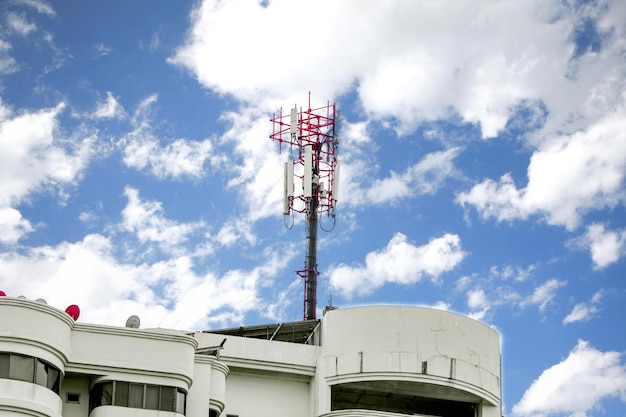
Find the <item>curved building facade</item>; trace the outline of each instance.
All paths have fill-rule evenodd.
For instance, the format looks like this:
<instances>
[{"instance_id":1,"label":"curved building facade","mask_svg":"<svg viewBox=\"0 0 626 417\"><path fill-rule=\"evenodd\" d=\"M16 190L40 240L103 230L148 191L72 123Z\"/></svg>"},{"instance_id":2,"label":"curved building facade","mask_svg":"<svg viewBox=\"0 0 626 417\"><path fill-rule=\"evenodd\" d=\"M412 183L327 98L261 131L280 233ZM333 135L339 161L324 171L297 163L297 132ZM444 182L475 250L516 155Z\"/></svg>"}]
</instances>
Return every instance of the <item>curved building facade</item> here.
<instances>
[{"instance_id":1,"label":"curved building facade","mask_svg":"<svg viewBox=\"0 0 626 417\"><path fill-rule=\"evenodd\" d=\"M330 310L319 320L242 327L194 332L93 325L74 321L67 313L41 302L0 296L0 416L93 417L128 416L267 417L394 417L408 415L450 417L501 417L500 342L498 333L482 323L454 313L429 308L398 306L375 306Z\"/></svg>"},{"instance_id":2,"label":"curved building facade","mask_svg":"<svg viewBox=\"0 0 626 417\"><path fill-rule=\"evenodd\" d=\"M376 306L371 307L329 311L322 323L323 350L319 368L321 399L320 408L325 416L345 415L348 410L368 410L401 414L467 417L500 415L500 336L492 329L479 322L457 314L429 308Z\"/></svg>"}]
</instances>

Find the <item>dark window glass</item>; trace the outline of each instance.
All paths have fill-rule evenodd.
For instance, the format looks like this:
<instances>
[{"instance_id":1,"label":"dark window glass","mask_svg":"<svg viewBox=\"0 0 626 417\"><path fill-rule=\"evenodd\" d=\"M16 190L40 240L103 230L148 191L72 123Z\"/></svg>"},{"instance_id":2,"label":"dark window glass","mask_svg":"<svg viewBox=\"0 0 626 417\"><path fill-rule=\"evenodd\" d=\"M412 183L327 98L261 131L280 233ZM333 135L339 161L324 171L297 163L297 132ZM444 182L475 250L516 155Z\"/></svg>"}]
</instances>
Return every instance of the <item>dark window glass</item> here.
<instances>
[{"instance_id":1,"label":"dark window glass","mask_svg":"<svg viewBox=\"0 0 626 417\"><path fill-rule=\"evenodd\" d=\"M107 383L103 383L102 386L102 391L101 400L99 405L112 405L113 393L113 385L112 381Z\"/></svg>"},{"instance_id":2,"label":"dark window glass","mask_svg":"<svg viewBox=\"0 0 626 417\"><path fill-rule=\"evenodd\" d=\"M80 404L80 394L78 393L68 393L70 392L66 393L66 402L69 403L73 403Z\"/></svg>"},{"instance_id":3,"label":"dark window glass","mask_svg":"<svg viewBox=\"0 0 626 417\"><path fill-rule=\"evenodd\" d=\"M95 384L90 393L90 399L89 403L90 412L95 408L104 405L113 405L117 406L174 412L181 414L185 414L186 401L186 394L183 390L173 387L115 381Z\"/></svg>"},{"instance_id":4,"label":"dark window glass","mask_svg":"<svg viewBox=\"0 0 626 417\"><path fill-rule=\"evenodd\" d=\"M160 410L165 411L176 411L175 405L176 393L176 388L172 387L161 387Z\"/></svg>"},{"instance_id":5,"label":"dark window glass","mask_svg":"<svg viewBox=\"0 0 626 417\"><path fill-rule=\"evenodd\" d=\"M146 386L145 407L146 409L159 410L159 396L160 386L148 385Z\"/></svg>"},{"instance_id":6,"label":"dark window glass","mask_svg":"<svg viewBox=\"0 0 626 417\"><path fill-rule=\"evenodd\" d=\"M42 360L37 360L35 366L36 364L35 380L34 382L39 385L46 387L48 387L48 365L41 361Z\"/></svg>"},{"instance_id":7,"label":"dark window glass","mask_svg":"<svg viewBox=\"0 0 626 417\"><path fill-rule=\"evenodd\" d=\"M9 378L9 369L10 355L5 353L0 353L0 378Z\"/></svg>"},{"instance_id":8,"label":"dark window glass","mask_svg":"<svg viewBox=\"0 0 626 417\"><path fill-rule=\"evenodd\" d=\"M24 381L29 382L34 382L34 376L35 358L18 355L11 355L10 359L9 378L11 379Z\"/></svg>"},{"instance_id":9,"label":"dark window glass","mask_svg":"<svg viewBox=\"0 0 626 417\"><path fill-rule=\"evenodd\" d=\"M130 383L129 399L128 406L135 408L143 408L144 389L145 385L143 384L136 384Z\"/></svg>"},{"instance_id":10,"label":"dark window glass","mask_svg":"<svg viewBox=\"0 0 626 417\"><path fill-rule=\"evenodd\" d=\"M129 386L129 382L123 382L115 381L115 390L114 405L119 406L124 406L124 407L128 406Z\"/></svg>"},{"instance_id":11,"label":"dark window glass","mask_svg":"<svg viewBox=\"0 0 626 417\"><path fill-rule=\"evenodd\" d=\"M102 384L97 384L91 389L89 397L89 412L90 412L95 408L101 405L102 395Z\"/></svg>"},{"instance_id":12,"label":"dark window glass","mask_svg":"<svg viewBox=\"0 0 626 417\"><path fill-rule=\"evenodd\" d=\"M60 390L60 380L61 378L60 371L54 367L50 366L48 366L48 376L47 387L57 394L59 394Z\"/></svg>"},{"instance_id":13,"label":"dark window glass","mask_svg":"<svg viewBox=\"0 0 626 417\"><path fill-rule=\"evenodd\" d=\"M60 371L53 366L42 360L32 357L19 354L15 354L4 352L0 352L0 378L5 378L33 383L43 386L52 390L59 395L60 375Z\"/></svg>"}]
</instances>

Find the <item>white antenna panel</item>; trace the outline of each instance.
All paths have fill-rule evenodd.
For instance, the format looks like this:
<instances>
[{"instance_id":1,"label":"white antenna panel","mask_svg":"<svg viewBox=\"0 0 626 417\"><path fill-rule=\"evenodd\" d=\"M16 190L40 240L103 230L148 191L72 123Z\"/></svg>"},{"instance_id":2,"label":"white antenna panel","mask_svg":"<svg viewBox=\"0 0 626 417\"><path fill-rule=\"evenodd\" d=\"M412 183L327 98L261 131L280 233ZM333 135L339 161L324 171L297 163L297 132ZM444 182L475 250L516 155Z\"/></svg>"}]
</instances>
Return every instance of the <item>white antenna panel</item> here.
<instances>
[{"instance_id":1,"label":"white antenna panel","mask_svg":"<svg viewBox=\"0 0 626 417\"><path fill-rule=\"evenodd\" d=\"M334 178L332 188L332 197L335 202L338 200L339 181L340 175L340 162L338 161L337 160L334 172Z\"/></svg>"},{"instance_id":2,"label":"white antenna panel","mask_svg":"<svg viewBox=\"0 0 626 417\"><path fill-rule=\"evenodd\" d=\"M311 146L307 146L303 149L305 150L304 161L304 167L303 190L303 194L306 199L312 197L312 192L313 170L313 159L312 150Z\"/></svg>"},{"instance_id":3,"label":"white antenna panel","mask_svg":"<svg viewBox=\"0 0 626 417\"><path fill-rule=\"evenodd\" d=\"M293 182L294 168L293 162L290 160L284 163L284 190L283 213L285 215L289 214L290 203L290 199L293 195Z\"/></svg>"},{"instance_id":4,"label":"white antenna panel","mask_svg":"<svg viewBox=\"0 0 626 417\"><path fill-rule=\"evenodd\" d=\"M298 114L297 107L295 107L291 109L290 128L290 132L291 136L295 138L297 136L298 126Z\"/></svg>"}]
</instances>

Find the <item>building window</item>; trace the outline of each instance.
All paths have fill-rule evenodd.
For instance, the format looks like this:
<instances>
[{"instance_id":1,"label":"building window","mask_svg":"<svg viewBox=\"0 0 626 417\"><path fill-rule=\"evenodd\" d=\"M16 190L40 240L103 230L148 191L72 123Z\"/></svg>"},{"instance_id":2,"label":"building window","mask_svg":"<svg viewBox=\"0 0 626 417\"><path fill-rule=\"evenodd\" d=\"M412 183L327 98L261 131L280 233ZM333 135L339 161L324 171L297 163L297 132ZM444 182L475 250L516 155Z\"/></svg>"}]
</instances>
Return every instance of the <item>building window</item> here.
<instances>
[{"instance_id":1,"label":"building window","mask_svg":"<svg viewBox=\"0 0 626 417\"><path fill-rule=\"evenodd\" d=\"M0 378L16 380L28 382L43 386L53 391L58 395L60 391L60 384L61 374L59 369L42 360L37 358L19 354L4 352L0 352Z\"/></svg>"},{"instance_id":2,"label":"building window","mask_svg":"<svg viewBox=\"0 0 626 417\"><path fill-rule=\"evenodd\" d=\"M80 394L78 393L73 393L67 392L66 395L66 402L69 403L80 404Z\"/></svg>"},{"instance_id":3,"label":"building window","mask_svg":"<svg viewBox=\"0 0 626 417\"><path fill-rule=\"evenodd\" d=\"M9 370L9 379L18 380L32 383L36 381L35 374L35 358L19 355L11 355L10 359Z\"/></svg>"},{"instance_id":4,"label":"building window","mask_svg":"<svg viewBox=\"0 0 626 417\"><path fill-rule=\"evenodd\" d=\"M180 414L185 414L186 392L178 388L174 387L116 381L95 384L90 393L90 411L99 406L106 405L111 405L134 408L176 412Z\"/></svg>"},{"instance_id":5,"label":"building window","mask_svg":"<svg viewBox=\"0 0 626 417\"><path fill-rule=\"evenodd\" d=\"M129 396L128 407L135 408L143 408L144 401L144 397L145 385L141 384L131 383L130 385Z\"/></svg>"}]
</instances>

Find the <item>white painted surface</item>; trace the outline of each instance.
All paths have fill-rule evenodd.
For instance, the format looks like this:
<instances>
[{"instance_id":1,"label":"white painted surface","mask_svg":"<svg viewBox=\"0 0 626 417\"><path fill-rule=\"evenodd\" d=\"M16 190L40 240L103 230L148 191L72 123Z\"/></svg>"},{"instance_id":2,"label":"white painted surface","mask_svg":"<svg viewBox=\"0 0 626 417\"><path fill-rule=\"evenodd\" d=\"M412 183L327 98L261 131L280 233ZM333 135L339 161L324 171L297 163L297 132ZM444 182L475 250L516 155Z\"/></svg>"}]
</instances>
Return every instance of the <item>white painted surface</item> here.
<instances>
[{"instance_id":1,"label":"white painted surface","mask_svg":"<svg viewBox=\"0 0 626 417\"><path fill-rule=\"evenodd\" d=\"M0 301L0 350L34 356L52 363L67 374L58 396L46 388L26 382L0 379L0 415L21 409L33 415L56 417L87 417L90 387L97 381L116 380L180 387L187 392L187 417L207 417L210 409L241 417L386 416L395 414L375 411L331 411L331 388L341 384L364 383L385 388L419 389L419 395L450 395L479 404L479 417L500 417L500 341L498 333L484 324L454 313L419 307L377 306L331 310L324 316L316 340L320 340L320 346L298 344L197 332L193 337L177 331L136 329L75 323L63 311L36 302L2 297ZM176 416L176 413L103 406L94 410L89 417L130 416ZM197 348L219 346L225 337L227 342L219 352L220 357L195 353ZM66 392L80 393L80 404L65 404Z\"/></svg>"}]
</instances>

